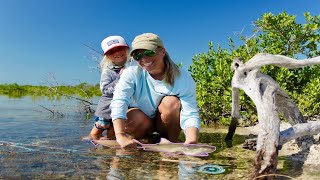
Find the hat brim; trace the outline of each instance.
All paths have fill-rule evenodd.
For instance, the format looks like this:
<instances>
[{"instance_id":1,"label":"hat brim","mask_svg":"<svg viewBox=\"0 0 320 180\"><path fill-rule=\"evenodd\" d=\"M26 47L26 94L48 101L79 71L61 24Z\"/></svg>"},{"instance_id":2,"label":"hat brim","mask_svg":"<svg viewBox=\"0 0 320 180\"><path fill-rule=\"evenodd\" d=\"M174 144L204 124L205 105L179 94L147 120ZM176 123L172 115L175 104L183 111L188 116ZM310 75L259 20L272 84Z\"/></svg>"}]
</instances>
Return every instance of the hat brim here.
<instances>
[{"instance_id":1,"label":"hat brim","mask_svg":"<svg viewBox=\"0 0 320 180\"><path fill-rule=\"evenodd\" d=\"M133 49L131 50L130 55L131 57L132 55L132 53L137 50L140 49L155 51L158 47L158 46L153 44L147 43L140 43L142 44L135 45Z\"/></svg>"},{"instance_id":2,"label":"hat brim","mask_svg":"<svg viewBox=\"0 0 320 180\"><path fill-rule=\"evenodd\" d=\"M129 48L129 46L121 44L117 44L119 45L115 45L109 48L104 54L105 55L111 50L114 48L119 47L125 47Z\"/></svg>"}]
</instances>

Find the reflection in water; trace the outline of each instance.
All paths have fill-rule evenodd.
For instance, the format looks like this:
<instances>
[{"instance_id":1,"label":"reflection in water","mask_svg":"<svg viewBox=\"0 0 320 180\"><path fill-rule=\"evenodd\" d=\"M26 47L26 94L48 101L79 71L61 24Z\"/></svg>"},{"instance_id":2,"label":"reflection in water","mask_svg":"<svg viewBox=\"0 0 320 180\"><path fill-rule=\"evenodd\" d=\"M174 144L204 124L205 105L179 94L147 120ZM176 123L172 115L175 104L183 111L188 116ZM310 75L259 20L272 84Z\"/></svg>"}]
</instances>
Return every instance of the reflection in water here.
<instances>
[{"instance_id":1,"label":"reflection in water","mask_svg":"<svg viewBox=\"0 0 320 180\"><path fill-rule=\"evenodd\" d=\"M232 148L227 148L224 141L225 133L212 133L216 130L211 129L206 132L204 127L199 137L200 143L216 146L217 150L206 157L202 157L176 156L168 157L161 153L144 151L140 149L120 150L122 149L100 148L96 149L89 141L81 140L92 128L93 120L86 118L86 114L82 114L78 112L69 111L62 117L54 117L47 111L43 111L39 104L49 107L60 107L63 112L65 106L76 106L79 102L70 100L62 102L50 101L46 99L34 99L26 97L21 99L10 99L0 95L0 177L3 179L247 179L251 172L255 152L242 149L241 145L246 137L237 135L235 137ZM222 165L226 169L225 173L217 175L206 174L197 172L198 167L205 164L217 164ZM301 172L301 169L294 169L286 165L290 163L285 159L280 159L279 162L285 165L280 166L279 173L296 177L302 173L296 175L294 172ZM312 169L311 173L315 174L320 172L316 169ZM98 102L98 97L92 101Z\"/></svg>"},{"instance_id":2,"label":"reflection in water","mask_svg":"<svg viewBox=\"0 0 320 180\"><path fill-rule=\"evenodd\" d=\"M110 157L112 158L106 159L105 158L103 163L108 164L109 167L107 172L106 174L106 178L109 179L123 179L129 175L130 168L129 165L130 165L129 161L134 161L132 155L135 153L130 153L130 151L129 150L115 149L115 154Z\"/></svg>"},{"instance_id":3,"label":"reflection in water","mask_svg":"<svg viewBox=\"0 0 320 180\"><path fill-rule=\"evenodd\" d=\"M109 172L107 174L106 178L111 180L116 179L125 179L125 171L123 171L121 170L120 161L121 158L129 158L127 159L133 158L130 155L134 154L129 152L131 151L129 150L116 149L116 156L113 156L111 162L110 169L109 167Z\"/></svg>"},{"instance_id":4,"label":"reflection in water","mask_svg":"<svg viewBox=\"0 0 320 180\"><path fill-rule=\"evenodd\" d=\"M194 163L179 162L178 169L179 169L178 173L179 175L179 179L194 179L194 175L197 171L198 168L197 165L193 164Z\"/></svg>"}]
</instances>

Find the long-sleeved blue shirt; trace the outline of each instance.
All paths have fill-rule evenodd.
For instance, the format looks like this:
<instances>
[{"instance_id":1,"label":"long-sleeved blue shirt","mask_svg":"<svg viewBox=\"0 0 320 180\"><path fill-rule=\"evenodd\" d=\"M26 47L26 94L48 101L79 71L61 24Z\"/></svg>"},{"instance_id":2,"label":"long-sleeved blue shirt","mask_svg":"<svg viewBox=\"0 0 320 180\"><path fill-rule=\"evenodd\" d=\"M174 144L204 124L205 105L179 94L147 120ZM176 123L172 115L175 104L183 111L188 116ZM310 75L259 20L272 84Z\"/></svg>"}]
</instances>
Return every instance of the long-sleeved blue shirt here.
<instances>
[{"instance_id":1,"label":"long-sleeved blue shirt","mask_svg":"<svg viewBox=\"0 0 320 180\"><path fill-rule=\"evenodd\" d=\"M112 120L119 119L117 118L127 119L126 114L128 107L136 107L143 111L148 116L153 119L156 115L157 109L163 97L169 95L173 95L179 98L181 103L180 122L180 127L184 130L189 127L195 127L200 129L200 121L196 99L195 83L189 74L181 68L181 74L177 77L173 86L171 86L165 82L153 79L150 74L139 66L132 66L124 70L115 88L113 99L110 106L111 108L111 116Z\"/></svg>"}]
</instances>

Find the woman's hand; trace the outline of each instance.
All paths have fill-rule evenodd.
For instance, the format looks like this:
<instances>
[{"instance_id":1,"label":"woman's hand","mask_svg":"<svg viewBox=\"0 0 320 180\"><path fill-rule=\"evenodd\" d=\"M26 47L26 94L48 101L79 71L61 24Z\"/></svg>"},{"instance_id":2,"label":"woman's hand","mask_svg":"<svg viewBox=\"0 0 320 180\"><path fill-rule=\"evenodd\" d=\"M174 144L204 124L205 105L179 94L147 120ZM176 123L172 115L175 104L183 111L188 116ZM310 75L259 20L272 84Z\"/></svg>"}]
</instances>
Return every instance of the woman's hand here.
<instances>
[{"instance_id":1,"label":"woman's hand","mask_svg":"<svg viewBox=\"0 0 320 180\"><path fill-rule=\"evenodd\" d=\"M197 144L198 130L196 127L190 127L186 129L186 139L184 143L185 144Z\"/></svg>"},{"instance_id":2,"label":"woman's hand","mask_svg":"<svg viewBox=\"0 0 320 180\"><path fill-rule=\"evenodd\" d=\"M137 143L130 138L125 134L124 134L120 133L122 134L117 134L116 137L116 141L120 144L121 148L135 148L137 147Z\"/></svg>"},{"instance_id":3,"label":"woman's hand","mask_svg":"<svg viewBox=\"0 0 320 180\"><path fill-rule=\"evenodd\" d=\"M187 140L183 143L186 144L197 144L197 141L193 141Z\"/></svg>"},{"instance_id":4,"label":"woman's hand","mask_svg":"<svg viewBox=\"0 0 320 180\"><path fill-rule=\"evenodd\" d=\"M113 121L114 131L115 132L116 140L122 148L135 148L137 147L137 143L133 140L132 139L133 137L129 138L131 137L125 132L125 127L124 120L122 119L117 119Z\"/></svg>"}]
</instances>

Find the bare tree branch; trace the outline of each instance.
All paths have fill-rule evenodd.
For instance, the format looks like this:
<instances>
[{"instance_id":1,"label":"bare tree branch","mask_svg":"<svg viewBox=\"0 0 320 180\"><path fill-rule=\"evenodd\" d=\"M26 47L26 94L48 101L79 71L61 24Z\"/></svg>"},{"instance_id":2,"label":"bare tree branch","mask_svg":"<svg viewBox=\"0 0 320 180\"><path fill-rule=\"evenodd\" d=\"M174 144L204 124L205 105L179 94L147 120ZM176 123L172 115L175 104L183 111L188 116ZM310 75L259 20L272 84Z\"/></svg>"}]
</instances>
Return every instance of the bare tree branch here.
<instances>
[{"instance_id":1,"label":"bare tree branch","mask_svg":"<svg viewBox=\"0 0 320 180\"><path fill-rule=\"evenodd\" d=\"M286 93L273 78L260 72L260 67L267 65L273 65L286 68L296 68L318 64L320 64L320 56L308 59L299 60L284 56L261 53L256 55L244 64L241 59L235 59L232 64L232 69L235 71L232 80L232 87L233 91L232 96L232 120L226 140L232 139L239 116L239 94L236 89L242 89L252 100L256 106L258 117L260 130L258 135L256 151L257 149L257 155L255 159L255 166L252 177L258 177L267 174L273 174L276 170L278 159L278 148L284 143L302 136L320 133L320 122L312 124L306 123L299 109ZM286 130L280 133L280 123L279 112L287 119L293 127Z\"/></svg>"}]
</instances>

